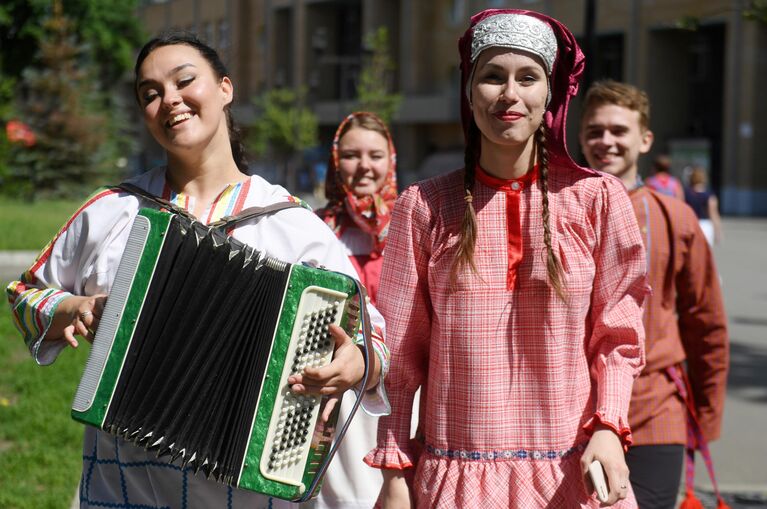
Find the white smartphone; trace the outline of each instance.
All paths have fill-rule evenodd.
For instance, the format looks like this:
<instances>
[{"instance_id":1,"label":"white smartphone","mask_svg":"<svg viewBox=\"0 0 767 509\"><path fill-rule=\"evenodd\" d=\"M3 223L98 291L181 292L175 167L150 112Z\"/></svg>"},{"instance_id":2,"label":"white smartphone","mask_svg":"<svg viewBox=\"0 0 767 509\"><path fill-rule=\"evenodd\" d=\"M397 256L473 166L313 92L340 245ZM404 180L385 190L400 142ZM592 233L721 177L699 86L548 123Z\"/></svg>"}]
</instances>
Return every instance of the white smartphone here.
<instances>
[{"instance_id":1,"label":"white smartphone","mask_svg":"<svg viewBox=\"0 0 767 509\"><path fill-rule=\"evenodd\" d=\"M598 499L603 503L607 501L609 492L603 468L601 464L597 459L590 464L588 471L597 494Z\"/></svg>"}]
</instances>

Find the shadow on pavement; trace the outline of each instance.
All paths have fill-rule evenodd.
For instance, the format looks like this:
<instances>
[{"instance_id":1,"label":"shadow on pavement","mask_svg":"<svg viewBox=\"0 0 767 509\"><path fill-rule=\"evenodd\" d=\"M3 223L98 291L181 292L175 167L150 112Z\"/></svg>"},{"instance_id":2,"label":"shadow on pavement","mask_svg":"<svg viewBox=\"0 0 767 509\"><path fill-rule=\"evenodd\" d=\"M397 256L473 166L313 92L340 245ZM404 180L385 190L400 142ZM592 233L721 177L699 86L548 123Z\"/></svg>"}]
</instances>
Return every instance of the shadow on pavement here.
<instances>
[{"instance_id":1,"label":"shadow on pavement","mask_svg":"<svg viewBox=\"0 0 767 509\"><path fill-rule=\"evenodd\" d=\"M731 509L746 509L767 508L767 493L722 493L722 497ZM717 507L717 499L713 493L697 490L695 494L703 504L704 508L709 508L713 509Z\"/></svg>"},{"instance_id":2,"label":"shadow on pavement","mask_svg":"<svg viewBox=\"0 0 767 509\"><path fill-rule=\"evenodd\" d=\"M730 369L728 379L728 391L737 392L739 397L757 403L767 403L767 355L767 351L763 348L754 348L732 339L730 346Z\"/></svg>"},{"instance_id":3,"label":"shadow on pavement","mask_svg":"<svg viewBox=\"0 0 767 509\"><path fill-rule=\"evenodd\" d=\"M767 327L767 318L757 318L745 316L731 316L729 320L735 324L741 325L762 326Z\"/></svg>"}]
</instances>

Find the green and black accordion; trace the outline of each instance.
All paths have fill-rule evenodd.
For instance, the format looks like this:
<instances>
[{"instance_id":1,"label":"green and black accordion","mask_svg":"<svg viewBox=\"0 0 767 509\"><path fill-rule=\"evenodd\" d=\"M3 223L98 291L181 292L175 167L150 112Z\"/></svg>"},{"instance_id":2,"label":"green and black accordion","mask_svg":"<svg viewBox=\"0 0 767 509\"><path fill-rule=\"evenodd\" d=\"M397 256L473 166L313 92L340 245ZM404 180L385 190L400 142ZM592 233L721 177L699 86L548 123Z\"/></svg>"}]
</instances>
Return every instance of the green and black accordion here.
<instances>
[{"instance_id":1,"label":"green and black accordion","mask_svg":"<svg viewBox=\"0 0 767 509\"><path fill-rule=\"evenodd\" d=\"M352 416L337 433L337 411L327 424L319 418L323 397L291 393L286 378L308 366L321 366L330 363L335 346L327 325L338 324L353 337L363 316L364 292L355 280L343 274L273 259L213 228L177 214L142 208L135 220L99 325L90 355L72 406L73 418L156 452L158 456L221 483L283 499L302 501L318 494L322 476Z\"/></svg>"}]
</instances>

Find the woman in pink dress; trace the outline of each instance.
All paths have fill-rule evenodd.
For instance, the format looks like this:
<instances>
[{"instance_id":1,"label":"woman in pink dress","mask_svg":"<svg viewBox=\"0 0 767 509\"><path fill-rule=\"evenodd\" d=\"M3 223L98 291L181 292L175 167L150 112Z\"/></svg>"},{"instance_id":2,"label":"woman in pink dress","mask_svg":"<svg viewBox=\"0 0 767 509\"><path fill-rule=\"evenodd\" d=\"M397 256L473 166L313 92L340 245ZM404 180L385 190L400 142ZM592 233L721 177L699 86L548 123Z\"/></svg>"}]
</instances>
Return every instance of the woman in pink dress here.
<instances>
[{"instance_id":1,"label":"woman in pink dress","mask_svg":"<svg viewBox=\"0 0 767 509\"><path fill-rule=\"evenodd\" d=\"M377 447L366 456L366 463L384 469L383 507L494 507L564 508L601 506L588 480L587 469L594 459L601 461L609 483L608 506L635 507L623 450L632 441L627 416L633 380L644 366L641 305L646 293L644 249L628 196L618 180L574 164L565 147L565 117L585 62L572 34L556 20L531 11L489 10L476 14L459 44L462 80L462 118L466 141L465 168L410 186L399 198L392 218L378 302L387 322L387 342L393 354L387 384L393 414L380 419ZM409 440L413 394L429 381L419 417L425 440L420 449Z\"/></svg>"},{"instance_id":2,"label":"woman in pink dress","mask_svg":"<svg viewBox=\"0 0 767 509\"><path fill-rule=\"evenodd\" d=\"M375 306L383 261L382 254L385 243L394 203L397 197L396 172L396 154L391 136L384 122L375 114L368 112L356 112L347 116L338 127L334 138L329 168L326 177L326 196L329 204L316 212L333 230L344 245L351 260L368 292L371 301Z\"/></svg>"}]
</instances>

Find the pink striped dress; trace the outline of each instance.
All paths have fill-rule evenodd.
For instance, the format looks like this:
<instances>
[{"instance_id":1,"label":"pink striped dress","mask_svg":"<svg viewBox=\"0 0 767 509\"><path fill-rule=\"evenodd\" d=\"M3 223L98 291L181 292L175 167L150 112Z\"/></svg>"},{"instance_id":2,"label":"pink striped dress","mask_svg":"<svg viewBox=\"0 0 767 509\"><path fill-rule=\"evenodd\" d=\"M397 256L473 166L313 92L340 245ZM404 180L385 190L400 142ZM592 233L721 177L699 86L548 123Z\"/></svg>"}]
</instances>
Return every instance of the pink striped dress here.
<instances>
[{"instance_id":1,"label":"pink striped dress","mask_svg":"<svg viewBox=\"0 0 767 509\"><path fill-rule=\"evenodd\" d=\"M449 277L464 208L461 170L413 185L398 200L391 225L378 302L387 323L387 343L391 350L391 369L386 381L393 412L379 421L378 445L365 459L372 467L400 469L416 466L413 492L418 507L520 507L541 508L599 507L599 503L583 489L579 460L594 424L601 422L617 431L625 443L631 443L627 419L632 383L644 364L641 304L646 293L644 250L628 196L618 179L583 170L553 168L548 172L552 244L563 265L567 303L559 299L549 285L543 236L541 192L536 180L521 179L511 186L520 194L512 199L519 212L507 208L508 193L476 180L473 199L479 226L475 255L478 274L465 269L452 289ZM410 439L412 396L420 385L428 386L419 419L426 439L421 455ZM522 258L512 279L508 275L512 231L521 235ZM614 507L636 507L632 494Z\"/></svg>"}]
</instances>

